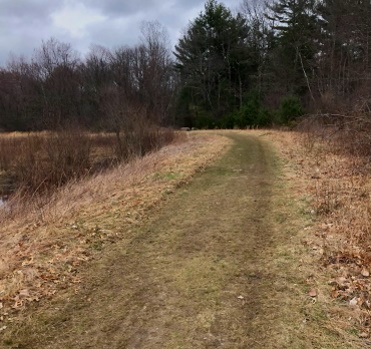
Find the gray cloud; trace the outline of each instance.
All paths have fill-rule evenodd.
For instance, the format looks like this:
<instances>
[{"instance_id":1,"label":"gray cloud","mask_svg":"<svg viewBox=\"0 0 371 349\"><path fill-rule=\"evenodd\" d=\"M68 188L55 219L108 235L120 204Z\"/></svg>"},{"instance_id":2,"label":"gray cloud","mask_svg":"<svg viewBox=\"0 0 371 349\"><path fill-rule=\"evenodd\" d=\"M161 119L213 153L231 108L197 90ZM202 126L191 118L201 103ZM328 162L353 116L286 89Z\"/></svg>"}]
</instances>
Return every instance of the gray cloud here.
<instances>
[{"instance_id":1,"label":"gray cloud","mask_svg":"<svg viewBox=\"0 0 371 349\"><path fill-rule=\"evenodd\" d=\"M93 7L102 11L102 13L106 14L111 17L116 17L127 16L138 12L142 12L154 9L157 5L161 3L161 1L151 0L143 0L127 1L107 0L103 1L97 0L84 0L83 2L85 5Z\"/></svg>"},{"instance_id":2,"label":"gray cloud","mask_svg":"<svg viewBox=\"0 0 371 349\"><path fill-rule=\"evenodd\" d=\"M128 16L133 14L142 13L152 13L156 14L160 11L162 12L171 11L172 9L181 10L187 8L198 7L203 5L203 1L197 0L185 0L181 1L171 0L141 0L129 1L107 0L103 1L99 0L82 0L85 5L91 7L98 9L103 13L111 17L115 17ZM179 16L182 12L177 11Z\"/></svg>"},{"instance_id":3,"label":"gray cloud","mask_svg":"<svg viewBox=\"0 0 371 349\"><path fill-rule=\"evenodd\" d=\"M0 0L1 17L10 18L16 18L20 20L24 20L29 21L39 20L44 21L52 11L54 11L63 6L63 1L57 1L35 0Z\"/></svg>"},{"instance_id":4,"label":"gray cloud","mask_svg":"<svg viewBox=\"0 0 371 349\"><path fill-rule=\"evenodd\" d=\"M203 8L204 0L137 0L133 1L127 0L0 0L0 65L4 65L10 52L16 55L23 55L31 57L34 49L40 47L42 40L54 37L61 41L71 43L73 48L85 54L91 44L99 44L110 48L123 45L132 45L138 42L142 20L151 21L156 20L163 24L168 30L171 43L175 44L181 32L187 25ZM236 8L241 0L227 0L223 2L232 9Z\"/></svg>"}]
</instances>

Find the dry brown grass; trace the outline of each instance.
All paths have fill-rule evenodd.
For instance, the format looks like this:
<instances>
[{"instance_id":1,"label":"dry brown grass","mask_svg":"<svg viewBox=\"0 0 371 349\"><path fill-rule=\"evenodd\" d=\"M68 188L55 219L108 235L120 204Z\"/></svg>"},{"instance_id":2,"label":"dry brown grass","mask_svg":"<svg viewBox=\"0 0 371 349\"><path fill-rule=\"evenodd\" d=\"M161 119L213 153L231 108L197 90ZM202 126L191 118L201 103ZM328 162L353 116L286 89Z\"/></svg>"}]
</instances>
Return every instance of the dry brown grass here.
<instances>
[{"instance_id":1,"label":"dry brown grass","mask_svg":"<svg viewBox=\"0 0 371 349\"><path fill-rule=\"evenodd\" d=\"M10 203L12 210L10 215L4 209L0 231L0 321L11 320L13 312L23 308L25 304L39 300L44 297L51 297L61 287L77 287L81 280L78 271L80 265L90 260L108 243L127 238L130 234L130 227L139 223L144 219L147 211L156 206L163 200L178 186L186 182L198 171L220 154L226 151L230 143L226 138L202 132L188 134L186 138L163 148L159 151L134 160L129 163L87 179L70 183L56 191L46 204L41 196L35 196L33 201L24 203L15 200Z\"/></svg>"},{"instance_id":2,"label":"dry brown grass","mask_svg":"<svg viewBox=\"0 0 371 349\"><path fill-rule=\"evenodd\" d=\"M322 290L324 302L328 304L328 309L333 320L330 325L340 331L348 331L356 333L361 337L371 337L371 279L368 275L371 271L371 189L370 164L365 153L354 151L355 147L341 149L340 138L335 143L330 133L331 129L322 130L320 134L307 133L270 131L266 133L266 137L273 141L277 145L291 170L292 175L299 184L292 188L299 196L306 197L312 208L311 214L315 220L313 227L307 231L307 236L303 238L303 243L308 246L319 268L312 273L316 281L312 283Z\"/></svg>"},{"instance_id":3,"label":"dry brown grass","mask_svg":"<svg viewBox=\"0 0 371 349\"><path fill-rule=\"evenodd\" d=\"M22 195L31 195L48 192L52 193L55 188L65 185L68 181L81 178L94 173L108 168L122 161L127 162L133 157L142 156L172 142L177 134L171 129L162 128L146 123L141 123L140 127L119 135L111 133L89 133L77 128L66 129L55 132L46 132L22 134L4 134L0 136L0 193L10 194L14 189L20 190ZM13 188L3 185L10 183Z\"/></svg>"},{"instance_id":4,"label":"dry brown grass","mask_svg":"<svg viewBox=\"0 0 371 349\"><path fill-rule=\"evenodd\" d=\"M292 198L289 188L296 181L288 181L270 144L256 137L239 135L229 130L228 134L235 142L231 150L188 185L180 190L158 210L148 215L148 221L133 229L131 236L119 242L84 270L84 287L74 296L70 290L59 293L52 303L44 302L37 310L19 317L4 334L4 343L13 347L41 348L46 347L70 348L83 347L198 348L205 347L248 348L347 348L359 348L355 336L343 335L323 325L326 319L321 298L315 303L308 293L310 279L305 280L309 267L304 260L306 249L297 239L302 233L308 219L299 214L298 202ZM171 179L177 172L156 174L156 178Z\"/></svg>"}]
</instances>

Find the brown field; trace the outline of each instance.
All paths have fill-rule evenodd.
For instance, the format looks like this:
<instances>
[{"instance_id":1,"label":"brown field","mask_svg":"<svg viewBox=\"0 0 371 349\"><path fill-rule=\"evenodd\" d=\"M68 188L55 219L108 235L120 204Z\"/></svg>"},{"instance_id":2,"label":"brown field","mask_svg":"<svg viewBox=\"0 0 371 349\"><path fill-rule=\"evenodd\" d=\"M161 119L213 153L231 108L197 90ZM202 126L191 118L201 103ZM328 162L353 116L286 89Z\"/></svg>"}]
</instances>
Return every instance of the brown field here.
<instances>
[{"instance_id":1,"label":"brown field","mask_svg":"<svg viewBox=\"0 0 371 349\"><path fill-rule=\"evenodd\" d=\"M72 181L52 193L45 202L41 196L34 196L33 200L24 202L16 197L11 202L11 215L6 209L2 212L0 232L0 322L11 320L14 315L28 303L37 302L46 297L52 297L59 289L69 287L78 287L80 280L76 271L80 265L92 259L95 253L101 250L103 246L121 238L121 232L113 228L119 225L128 229L145 217L147 210L165 199L176 187L189 180L198 171L213 159L228 148L229 141L223 137L205 134L195 138L191 135L179 137L172 143L159 151L131 161L85 179Z\"/></svg>"}]
</instances>

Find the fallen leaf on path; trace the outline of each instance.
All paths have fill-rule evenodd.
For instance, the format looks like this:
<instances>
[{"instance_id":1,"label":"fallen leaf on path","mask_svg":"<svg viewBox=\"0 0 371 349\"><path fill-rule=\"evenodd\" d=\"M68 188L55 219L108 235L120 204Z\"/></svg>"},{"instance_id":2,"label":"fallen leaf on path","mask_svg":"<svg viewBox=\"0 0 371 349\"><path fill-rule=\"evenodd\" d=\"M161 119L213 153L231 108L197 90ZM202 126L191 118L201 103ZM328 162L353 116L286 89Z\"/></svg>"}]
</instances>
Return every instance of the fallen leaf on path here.
<instances>
[{"instance_id":1,"label":"fallen leaf on path","mask_svg":"<svg viewBox=\"0 0 371 349\"><path fill-rule=\"evenodd\" d=\"M365 277L369 277L370 276L370 272L366 269L364 269L361 271L361 275Z\"/></svg>"},{"instance_id":2,"label":"fallen leaf on path","mask_svg":"<svg viewBox=\"0 0 371 349\"><path fill-rule=\"evenodd\" d=\"M341 286L343 286L347 281L348 280L344 277L340 277L336 279L337 283Z\"/></svg>"},{"instance_id":3,"label":"fallen leaf on path","mask_svg":"<svg viewBox=\"0 0 371 349\"><path fill-rule=\"evenodd\" d=\"M29 297L30 295L28 290L26 289L21 290L19 292L19 296L25 297Z\"/></svg>"},{"instance_id":4,"label":"fallen leaf on path","mask_svg":"<svg viewBox=\"0 0 371 349\"><path fill-rule=\"evenodd\" d=\"M358 299L356 297L352 298L349 302L349 304L352 308L353 307L357 306L358 302Z\"/></svg>"}]
</instances>

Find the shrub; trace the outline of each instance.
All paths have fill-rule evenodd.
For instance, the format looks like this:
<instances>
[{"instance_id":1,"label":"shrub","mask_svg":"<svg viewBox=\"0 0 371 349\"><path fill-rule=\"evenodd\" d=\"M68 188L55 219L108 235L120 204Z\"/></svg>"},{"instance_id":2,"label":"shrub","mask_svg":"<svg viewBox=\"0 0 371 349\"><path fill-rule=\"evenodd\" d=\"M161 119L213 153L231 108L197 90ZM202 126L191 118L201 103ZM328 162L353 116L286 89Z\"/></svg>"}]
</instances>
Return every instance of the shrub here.
<instances>
[{"instance_id":1,"label":"shrub","mask_svg":"<svg viewBox=\"0 0 371 349\"><path fill-rule=\"evenodd\" d=\"M300 100L297 96L291 95L290 96L284 97L281 101L280 107L278 112L278 116L279 118L278 122L282 124L287 125L291 123L298 117L304 114L303 108Z\"/></svg>"},{"instance_id":2,"label":"shrub","mask_svg":"<svg viewBox=\"0 0 371 349\"><path fill-rule=\"evenodd\" d=\"M264 127L270 124L272 119L272 115L267 108L265 108L262 104L261 94L256 90L251 90L248 95L245 102L237 113L235 113L235 123L239 128L243 128L257 126Z\"/></svg>"},{"instance_id":3,"label":"shrub","mask_svg":"<svg viewBox=\"0 0 371 349\"><path fill-rule=\"evenodd\" d=\"M63 185L72 179L77 179L112 166L120 161L127 161L133 157L140 156L157 149L173 141L175 134L171 129L161 128L144 120L140 122L137 118L130 127L127 123L125 130L115 133L107 133L93 134L77 129L70 129L57 132L21 134L16 137L11 137L4 135L0 137L0 191L4 194L10 194L8 189L5 193L4 183L12 183L10 191L19 188L25 193L52 193L54 189Z\"/></svg>"},{"instance_id":4,"label":"shrub","mask_svg":"<svg viewBox=\"0 0 371 349\"><path fill-rule=\"evenodd\" d=\"M217 124L213 116L210 114L206 112L200 112L198 116L197 116L195 120L195 124L198 129L213 129L217 127Z\"/></svg>"},{"instance_id":5,"label":"shrub","mask_svg":"<svg viewBox=\"0 0 371 349\"><path fill-rule=\"evenodd\" d=\"M11 170L11 174L15 182L26 190L37 191L42 191L63 185L69 180L74 178L78 178L88 173L91 167L91 149L92 141L88 134L76 130L72 130L46 134L48 135L30 135L26 137L26 141L21 144L21 152L15 160Z\"/></svg>"},{"instance_id":6,"label":"shrub","mask_svg":"<svg viewBox=\"0 0 371 349\"><path fill-rule=\"evenodd\" d=\"M271 125L273 117L272 113L266 108L265 107L261 107L257 115L256 121L256 125L262 127L266 127L270 125Z\"/></svg>"},{"instance_id":7,"label":"shrub","mask_svg":"<svg viewBox=\"0 0 371 349\"><path fill-rule=\"evenodd\" d=\"M220 128L225 129L232 129L235 127L236 123L237 114L235 111L234 113L230 113L225 116L221 121L220 124Z\"/></svg>"}]
</instances>

